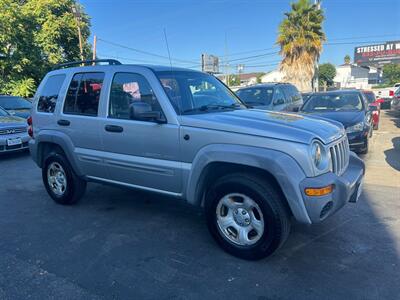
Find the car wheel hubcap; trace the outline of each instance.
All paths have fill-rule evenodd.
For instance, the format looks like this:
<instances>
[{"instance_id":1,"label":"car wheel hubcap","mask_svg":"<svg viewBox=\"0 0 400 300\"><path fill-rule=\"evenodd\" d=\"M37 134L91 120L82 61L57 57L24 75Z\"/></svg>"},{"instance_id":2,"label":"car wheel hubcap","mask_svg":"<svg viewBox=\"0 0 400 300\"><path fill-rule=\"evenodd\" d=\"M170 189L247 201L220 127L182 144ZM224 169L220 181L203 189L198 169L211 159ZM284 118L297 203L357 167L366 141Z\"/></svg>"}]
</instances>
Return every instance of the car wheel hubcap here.
<instances>
[{"instance_id":1,"label":"car wheel hubcap","mask_svg":"<svg viewBox=\"0 0 400 300\"><path fill-rule=\"evenodd\" d=\"M67 181L64 169L63 168L59 163L55 162L54 162L49 165L47 172L47 178L49 186L53 193L59 196L61 196L65 193L67 186Z\"/></svg>"},{"instance_id":2,"label":"car wheel hubcap","mask_svg":"<svg viewBox=\"0 0 400 300\"><path fill-rule=\"evenodd\" d=\"M254 200L244 194L232 193L221 198L217 205L216 212L217 222L218 228L224 238L233 243L242 246L252 245L259 241L264 232L264 219L260 208Z\"/></svg>"}]
</instances>

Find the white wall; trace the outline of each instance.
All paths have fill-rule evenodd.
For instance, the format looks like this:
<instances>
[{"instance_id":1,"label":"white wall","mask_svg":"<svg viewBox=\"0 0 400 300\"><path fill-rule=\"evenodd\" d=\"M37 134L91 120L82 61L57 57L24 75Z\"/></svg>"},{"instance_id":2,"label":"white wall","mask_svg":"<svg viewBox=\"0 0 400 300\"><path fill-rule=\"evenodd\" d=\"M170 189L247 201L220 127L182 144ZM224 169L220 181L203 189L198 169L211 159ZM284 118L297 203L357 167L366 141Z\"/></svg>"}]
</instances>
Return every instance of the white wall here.
<instances>
[{"instance_id":1,"label":"white wall","mask_svg":"<svg viewBox=\"0 0 400 300\"><path fill-rule=\"evenodd\" d=\"M367 89L371 87L368 83L369 71L368 69L352 65L344 65L336 67L336 75L334 79L334 82L340 85L341 88L348 88Z\"/></svg>"},{"instance_id":2,"label":"white wall","mask_svg":"<svg viewBox=\"0 0 400 300\"><path fill-rule=\"evenodd\" d=\"M278 70L274 70L266 74L261 77L261 82L265 83L270 82L282 82L283 80L283 73L282 73Z\"/></svg>"}]
</instances>

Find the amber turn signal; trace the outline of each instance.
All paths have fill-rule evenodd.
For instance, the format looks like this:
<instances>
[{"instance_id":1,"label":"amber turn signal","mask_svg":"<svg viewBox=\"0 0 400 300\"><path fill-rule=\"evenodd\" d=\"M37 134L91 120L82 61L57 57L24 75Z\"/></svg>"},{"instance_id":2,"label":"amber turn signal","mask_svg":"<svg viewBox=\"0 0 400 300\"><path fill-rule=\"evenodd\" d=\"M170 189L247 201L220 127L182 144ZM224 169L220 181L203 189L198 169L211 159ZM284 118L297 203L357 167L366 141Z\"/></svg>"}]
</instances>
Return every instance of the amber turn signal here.
<instances>
[{"instance_id":1,"label":"amber turn signal","mask_svg":"<svg viewBox=\"0 0 400 300\"><path fill-rule=\"evenodd\" d=\"M308 196L323 196L332 193L334 186L335 185L329 185L324 187L318 188L306 188L305 190L305 194Z\"/></svg>"}]
</instances>

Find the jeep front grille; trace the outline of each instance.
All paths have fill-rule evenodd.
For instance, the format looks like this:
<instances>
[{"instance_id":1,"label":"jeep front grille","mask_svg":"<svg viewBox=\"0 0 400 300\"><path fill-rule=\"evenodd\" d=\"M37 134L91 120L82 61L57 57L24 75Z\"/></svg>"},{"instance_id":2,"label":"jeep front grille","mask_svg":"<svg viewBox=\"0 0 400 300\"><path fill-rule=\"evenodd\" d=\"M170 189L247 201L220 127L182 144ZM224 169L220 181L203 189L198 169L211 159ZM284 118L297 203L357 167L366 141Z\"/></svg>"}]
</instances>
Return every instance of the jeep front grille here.
<instances>
[{"instance_id":1,"label":"jeep front grille","mask_svg":"<svg viewBox=\"0 0 400 300\"><path fill-rule=\"evenodd\" d=\"M27 132L27 128L25 127L20 127L18 128L14 128L0 129L0 135L7 135L21 133Z\"/></svg>"},{"instance_id":2,"label":"jeep front grille","mask_svg":"<svg viewBox=\"0 0 400 300\"><path fill-rule=\"evenodd\" d=\"M332 171L339 176L343 174L347 168L347 167L349 163L349 145L347 137L346 137L342 139L337 143L330 147L331 160L332 166Z\"/></svg>"}]
</instances>

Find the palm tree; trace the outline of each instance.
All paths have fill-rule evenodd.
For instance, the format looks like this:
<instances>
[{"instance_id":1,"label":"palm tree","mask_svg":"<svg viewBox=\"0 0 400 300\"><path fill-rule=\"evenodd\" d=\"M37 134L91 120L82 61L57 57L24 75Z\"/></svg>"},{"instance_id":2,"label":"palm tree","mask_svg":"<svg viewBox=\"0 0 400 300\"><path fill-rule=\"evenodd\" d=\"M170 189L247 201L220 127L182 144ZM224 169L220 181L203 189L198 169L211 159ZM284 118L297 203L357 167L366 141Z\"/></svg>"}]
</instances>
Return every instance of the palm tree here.
<instances>
[{"instance_id":1,"label":"palm tree","mask_svg":"<svg viewBox=\"0 0 400 300\"><path fill-rule=\"evenodd\" d=\"M350 65L351 59L350 55L346 54L348 55L345 55L344 59L344 63L348 65L349 63Z\"/></svg>"},{"instance_id":2,"label":"palm tree","mask_svg":"<svg viewBox=\"0 0 400 300\"><path fill-rule=\"evenodd\" d=\"M322 23L324 19L323 13L318 4L312 4L307 0L300 0L296 3L291 4L292 11L285 14L285 18L281 23L279 27L279 35L277 41L281 48L280 53L283 58L280 65L281 72L283 72L285 80L294 84L302 91L310 91L312 87L311 83L314 76L318 60L322 51L322 43L326 40L325 35L322 29Z\"/></svg>"}]
</instances>

